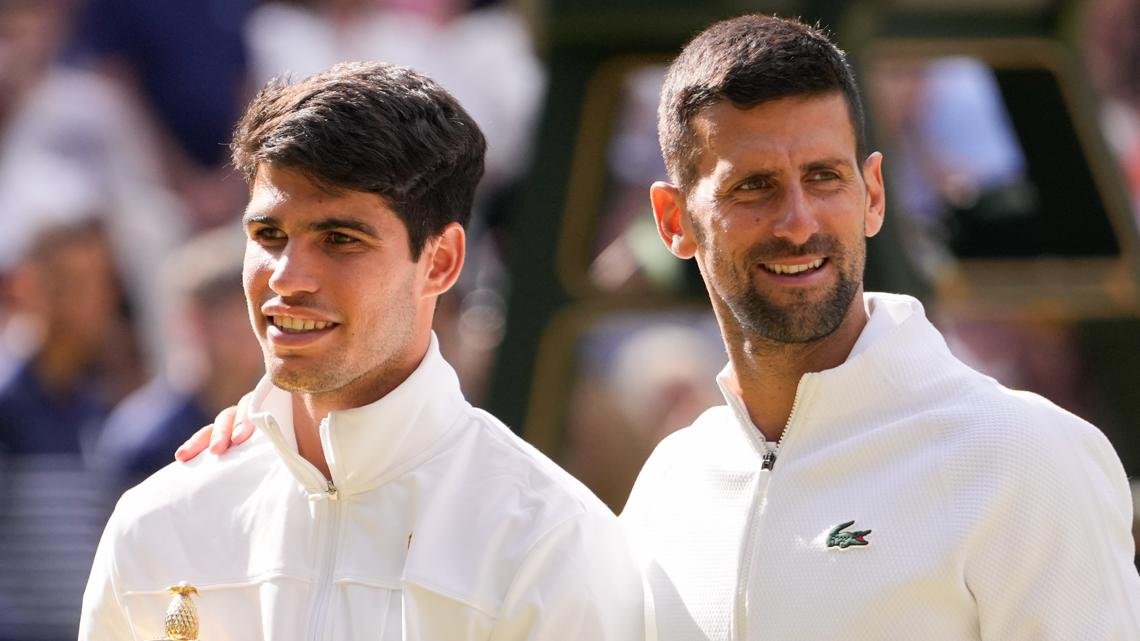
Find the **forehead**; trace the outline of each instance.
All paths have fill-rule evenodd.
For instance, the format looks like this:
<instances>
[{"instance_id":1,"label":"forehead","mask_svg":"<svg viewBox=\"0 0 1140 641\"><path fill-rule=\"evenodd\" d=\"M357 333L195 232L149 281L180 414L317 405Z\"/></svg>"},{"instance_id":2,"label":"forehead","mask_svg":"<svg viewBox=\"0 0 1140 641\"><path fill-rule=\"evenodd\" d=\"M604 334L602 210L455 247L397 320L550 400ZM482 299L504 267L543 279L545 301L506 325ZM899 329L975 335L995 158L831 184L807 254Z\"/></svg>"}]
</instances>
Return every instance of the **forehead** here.
<instances>
[{"instance_id":1,"label":"forehead","mask_svg":"<svg viewBox=\"0 0 1140 641\"><path fill-rule=\"evenodd\" d=\"M347 189L333 190L315 181L301 171L263 163L259 165L251 186L249 203L246 208L246 216L270 215L284 221L291 219L303 220L323 217L335 214L339 217L367 218L373 224L379 225L385 223L402 224L382 196L373 193Z\"/></svg>"},{"instance_id":2,"label":"forehead","mask_svg":"<svg viewBox=\"0 0 1140 641\"><path fill-rule=\"evenodd\" d=\"M767 171L778 170L783 163L794 166L824 158L843 158L855 162L856 141L846 102L841 91L819 95L794 96L768 101L752 107L741 108L729 102L720 102L705 108L693 118L694 140L697 147L697 175L701 177L730 168Z\"/></svg>"}]
</instances>

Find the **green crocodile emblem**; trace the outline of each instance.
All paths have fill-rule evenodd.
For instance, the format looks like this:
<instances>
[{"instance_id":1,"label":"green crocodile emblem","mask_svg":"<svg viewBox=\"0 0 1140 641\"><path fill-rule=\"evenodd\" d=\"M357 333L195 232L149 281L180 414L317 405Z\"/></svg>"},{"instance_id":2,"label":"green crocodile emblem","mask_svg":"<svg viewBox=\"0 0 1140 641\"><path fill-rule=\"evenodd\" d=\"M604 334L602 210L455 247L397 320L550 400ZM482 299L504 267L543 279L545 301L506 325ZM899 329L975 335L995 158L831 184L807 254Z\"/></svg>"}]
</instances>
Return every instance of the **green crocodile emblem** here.
<instances>
[{"instance_id":1,"label":"green crocodile emblem","mask_svg":"<svg viewBox=\"0 0 1140 641\"><path fill-rule=\"evenodd\" d=\"M841 549L845 549L851 546L865 546L870 543L864 538L871 533L871 530L855 530L846 532L842 531L853 525L855 521L853 520L841 524L832 529L827 538L827 547L838 547Z\"/></svg>"}]
</instances>

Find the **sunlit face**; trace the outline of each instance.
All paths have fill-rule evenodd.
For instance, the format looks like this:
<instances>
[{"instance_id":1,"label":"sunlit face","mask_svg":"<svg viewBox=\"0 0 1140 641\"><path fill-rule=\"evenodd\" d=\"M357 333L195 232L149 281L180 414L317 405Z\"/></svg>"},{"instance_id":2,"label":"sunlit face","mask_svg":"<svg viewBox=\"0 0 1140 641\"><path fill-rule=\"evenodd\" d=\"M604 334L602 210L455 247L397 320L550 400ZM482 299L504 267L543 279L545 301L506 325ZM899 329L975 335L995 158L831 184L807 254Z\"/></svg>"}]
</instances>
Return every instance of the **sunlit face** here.
<instances>
[{"instance_id":1,"label":"sunlit face","mask_svg":"<svg viewBox=\"0 0 1140 641\"><path fill-rule=\"evenodd\" d=\"M697 143L701 148L695 179L684 205L681 223L694 251L715 306L743 332L781 343L806 343L826 337L836 330L853 308L852 303L862 291L867 236L877 233L882 223L883 203L880 154L872 154L859 171L854 133L843 96L839 93L783 98L742 110L727 102L708 107L693 119Z\"/></svg>"},{"instance_id":2,"label":"sunlit face","mask_svg":"<svg viewBox=\"0 0 1140 641\"><path fill-rule=\"evenodd\" d=\"M252 324L262 347L266 369L276 386L292 391L340 400L349 407L371 402L401 382L418 363L430 321L430 307L424 305L427 260L413 261L406 227L379 195L346 190L334 195L316 185L301 173L264 164L259 167L243 221L248 237L244 266L244 284Z\"/></svg>"}]
</instances>

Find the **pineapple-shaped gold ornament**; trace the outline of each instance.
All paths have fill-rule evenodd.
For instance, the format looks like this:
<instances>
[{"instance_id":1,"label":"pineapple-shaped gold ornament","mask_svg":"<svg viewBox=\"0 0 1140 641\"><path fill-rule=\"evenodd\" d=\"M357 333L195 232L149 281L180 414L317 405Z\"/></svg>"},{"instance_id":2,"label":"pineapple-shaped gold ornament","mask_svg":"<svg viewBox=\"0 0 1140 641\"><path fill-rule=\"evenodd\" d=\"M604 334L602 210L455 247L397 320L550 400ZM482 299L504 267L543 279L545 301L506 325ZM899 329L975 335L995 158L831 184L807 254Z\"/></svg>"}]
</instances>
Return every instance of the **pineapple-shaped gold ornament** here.
<instances>
[{"instance_id":1,"label":"pineapple-shaped gold ornament","mask_svg":"<svg viewBox=\"0 0 1140 641\"><path fill-rule=\"evenodd\" d=\"M195 604L190 597L198 594L197 588L183 581L177 585L167 588L174 596L166 611L164 622L164 626L166 637L163 641L197 641L199 627L198 612Z\"/></svg>"}]
</instances>

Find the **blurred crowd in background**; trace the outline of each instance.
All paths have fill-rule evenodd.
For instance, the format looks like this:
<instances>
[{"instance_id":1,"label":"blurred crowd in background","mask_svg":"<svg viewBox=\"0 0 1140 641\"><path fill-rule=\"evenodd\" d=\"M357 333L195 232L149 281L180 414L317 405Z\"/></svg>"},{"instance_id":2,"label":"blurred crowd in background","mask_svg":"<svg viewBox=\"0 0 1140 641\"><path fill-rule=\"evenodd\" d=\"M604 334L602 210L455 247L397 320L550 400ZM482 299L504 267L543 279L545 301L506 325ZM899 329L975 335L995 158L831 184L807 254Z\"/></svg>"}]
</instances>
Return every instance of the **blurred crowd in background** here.
<instances>
[{"instance_id":1,"label":"blurred crowd in background","mask_svg":"<svg viewBox=\"0 0 1140 641\"><path fill-rule=\"evenodd\" d=\"M247 188L227 164L230 129L247 101L266 80L285 73L300 78L344 60L381 60L408 65L429 74L457 96L483 128L488 140L487 172L471 227L468 263L458 288L441 301L436 327L445 356L456 366L468 397L477 404L486 392L489 366L504 337L504 304L509 284L504 264L504 232L513 192L525 169L544 94L544 71L525 21L510 3L484 0L0 0L0 484L0 640L74 639L83 585L102 526L119 493L169 462L176 446L251 388L262 374L261 353L249 327L240 283L244 236L238 224ZM614 319L583 336L569 414L564 464L618 510L641 463L656 442L720 400L712 379L725 361L715 325L707 313ZM632 74L609 152L607 214L600 227L590 276L601 289L614 290L677 278L683 267L660 248L648 214L647 185L664 174L653 128L660 67ZM1103 99L1103 127L1140 204L1140 9L1137 0L1104 0L1089 4L1085 57ZM1010 384L1036 388L1080 414L1088 397L1069 373L1080 371L1062 327L1042 326L1032 335L1007 336L992 327L972 338L968 327L951 333L976 360ZM972 159L992 159L986 179L1013 180L1019 159L998 133L978 130L986 150L962 148ZM932 193L920 189L898 192L916 213L933 201ZM940 70L950 92L972 69L960 64ZM888 172L918 164L887 162Z\"/></svg>"}]
</instances>

